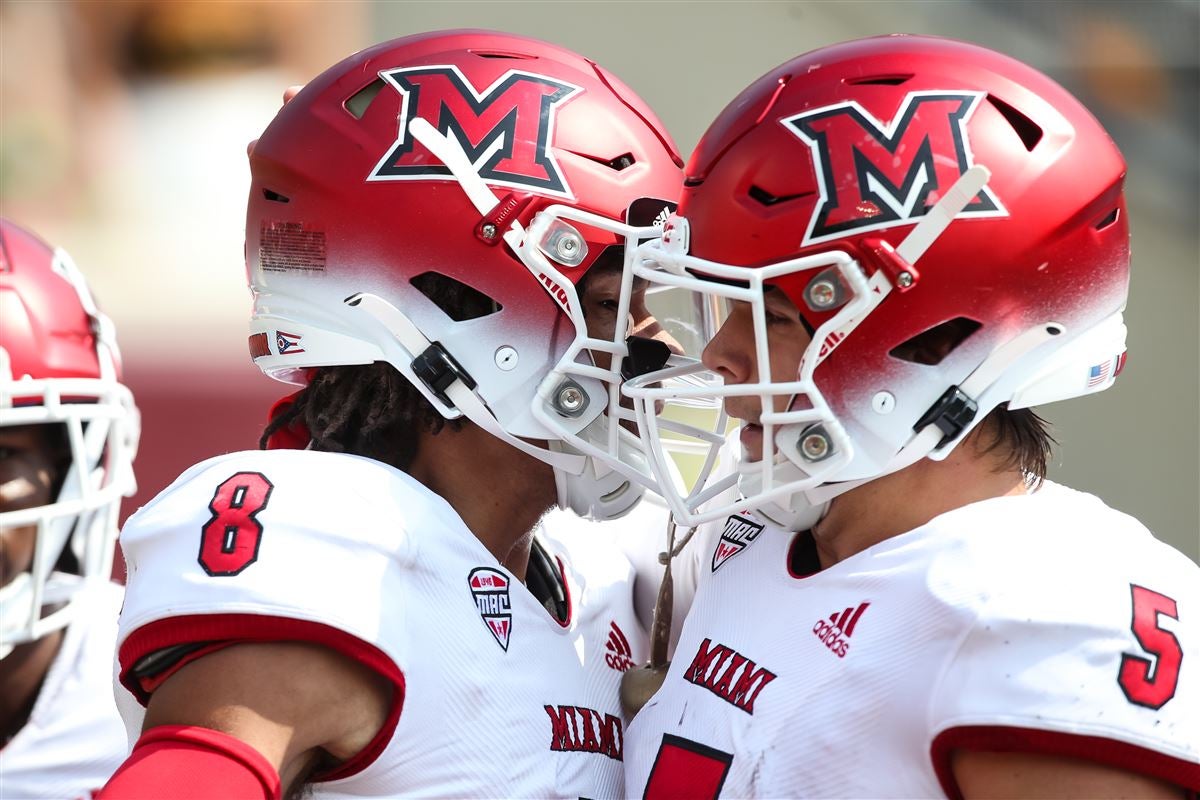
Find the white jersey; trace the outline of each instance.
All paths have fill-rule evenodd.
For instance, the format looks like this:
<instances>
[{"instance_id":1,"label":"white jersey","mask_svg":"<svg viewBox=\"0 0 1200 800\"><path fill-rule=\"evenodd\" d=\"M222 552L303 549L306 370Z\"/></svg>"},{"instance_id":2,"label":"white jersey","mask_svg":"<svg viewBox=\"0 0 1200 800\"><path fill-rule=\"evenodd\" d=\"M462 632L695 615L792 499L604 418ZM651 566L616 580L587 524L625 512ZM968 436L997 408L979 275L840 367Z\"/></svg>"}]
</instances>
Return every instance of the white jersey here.
<instances>
[{"instance_id":1,"label":"white jersey","mask_svg":"<svg viewBox=\"0 0 1200 800\"><path fill-rule=\"evenodd\" d=\"M565 541L584 541L603 544L610 558L617 554L632 566L631 588L635 610L641 628L647 631L652 627L653 615L664 571L660 556L667 548L667 529L669 511L657 496L647 494L629 514L618 519L602 522L584 519L569 511L556 508L543 518L542 527L550 535L561 535ZM673 653L687 611L703 573L698 554L705 550L704 541L721 531L721 523L707 523L697 531L693 540L672 563L673 599L672 624L667 653ZM686 529L680 528L675 535L680 538L686 534Z\"/></svg>"},{"instance_id":2,"label":"white jersey","mask_svg":"<svg viewBox=\"0 0 1200 800\"><path fill-rule=\"evenodd\" d=\"M34 798L88 798L104 784L130 752L125 729L113 697L112 680L118 612L122 594L120 585L100 582L84 586L76 602L77 614L66 629L59 651L51 664L26 724L0 751L0 796L6 800L30 800Z\"/></svg>"},{"instance_id":3,"label":"white jersey","mask_svg":"<svg viewBox=\"0 0 1200 800\"><path fill-rule=\"evenodd\" d=\"M646 658L644 639L633 612L627 560L595 556L579 560L548 545L565 575L567 621L561 624L473 535L449 504L407 475L371 459L322 452L279 450L228 454L194 466L127 522L121 538L129 569L126 605L121 618L120 655L123 681L144 701L147 685L131 673L188 657L182 645L251 640L306 640L325 644L372 667L394 683L396 704L384 729L359 757L313 784L314 797L612 797L622 794L623 726L617 698L622 671Z\"/></svg>"},{"instance_id":4,"label":"white jersey","mask_svg":"<svg viewBox=\"0 0 1200 800\"><path fill-rule=\"evenodd\" d=\"M563 509L552 510L542 521L547 531L561 531L577 538L610 543L622 552L633 567L633 596L638 619L644 629L650 630L665 567L660 557L667 550L670 513L663 499L648 491L641 501L626 515L617 519L603 522L588 520ZM699 525L689 541L672 561L672 622L668 644L668 658L674 653L686 614L699 585L709 572L704 561L722 532L725 520L716 520ZM741 446L736 429L727 437L710 480L717 480L733 471ZM709 502L714 506L732 502L738 488L734 486ZM677 550L689 530L681 526L675 532ZM674 461L668 460L667 464L674 467Z\"/></svg>"},{"instance_id":5,"label":"white jersey","mask_svg":"<svg viewBox=\"0 0 1200 800\"><path fill-rule=\"evenodd\" d=\"M791 574L797 549L812 549L812 538L765 527L751 515L733 516L711 556L709 579L700 586L664 686L630 723L626 744L627 794L634 797L960 797L949 762L954 749L1018 750L1092 759L1194 788L1200 787L1200 568L1178 552L1155 540L1140 523L1083 493L1048 483L1032 495L994 499L966 506L810 575Z\"/></svg>"}]
</instances>

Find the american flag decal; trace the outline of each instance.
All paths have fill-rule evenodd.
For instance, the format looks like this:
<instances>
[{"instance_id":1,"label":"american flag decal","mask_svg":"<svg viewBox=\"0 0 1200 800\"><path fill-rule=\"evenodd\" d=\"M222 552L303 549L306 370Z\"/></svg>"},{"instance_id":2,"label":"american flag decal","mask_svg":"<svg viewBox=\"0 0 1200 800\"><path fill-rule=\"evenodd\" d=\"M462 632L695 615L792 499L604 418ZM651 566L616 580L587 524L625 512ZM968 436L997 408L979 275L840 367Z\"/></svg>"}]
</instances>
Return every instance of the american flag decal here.
<instances>
[{"instance_id":1,"label":"american flag decal","mask_svg":"<svg viewBox=\"0 0 1200 800\"><path fill-rule=\"evenodd\" d=\"M1090 389L1105 383L1116 376L1120 371L1120 367L1123 366L1124 354L1120 354L1101 363L1094 365L1089 368L1086 387Z\"/></svg>"}]
</instances>

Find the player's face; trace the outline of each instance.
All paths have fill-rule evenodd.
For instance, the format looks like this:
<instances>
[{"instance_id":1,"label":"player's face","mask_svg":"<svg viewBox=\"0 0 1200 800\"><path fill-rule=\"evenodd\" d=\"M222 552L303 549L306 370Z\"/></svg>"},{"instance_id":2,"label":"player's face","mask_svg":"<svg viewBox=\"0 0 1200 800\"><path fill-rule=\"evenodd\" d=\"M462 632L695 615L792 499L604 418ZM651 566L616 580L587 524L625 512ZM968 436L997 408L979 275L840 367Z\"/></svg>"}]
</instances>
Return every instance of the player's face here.
<instances>
[{"instance_id":1,"label":"player's face","mask_svg":"<svg viewBox=\"0 0 1200 800\"><path fill-rule=\"evenodd\" d=\"M581 302L589 336L596 339L611 340L618 327L617 315L622 275L620 269L602 268L590 273L581 298ZM675 353L683 352L678 342L663 328L647 306L646 297L647 281L635 277L630 300L629 321L622 323L622 327L629 327L629 334L664 341ZM598 352L594 354L597 366L608 369L611 359L610 354Z\"/></svg>"},{"instance_id":2,"label":"player's face","mask_svg":"<svg viewBox=\"0 0 1200 800\"><path fill-rule=\"evenodd\" d=\"M759 382L754 333L752 306L745 302L732 302L727 319L703 351L702 362L721 376L727 386ZM801 359L811 340L796 307L783 292L768 286L764 292L765 314L771 381L784 382L796 380ZM763 457L763 431L758 422L763 409L759 396L734 396L726 399L725 407L729 415L745 421L740 436L747 461L760 461ZM785 396L773 396L773 411L784 411L790 400Z\"/></svg>"},{"instance_id":3,"label":"player's face","mask_svg":"<svg viewBox=\"0 0 1200 800\"><path fill-rule=\"evenodd\" d=\"M56 482L59 469L48 426L44 425L0 426L0 512L16 511L47 504L52 500L51 493ZM0 586L8 585L16 575L29 570L33 559L38 525L0 526Z\"/></svg>"},{"instance_id":4,"label":"player's face","mask_svg":"<svg viewBox=\"0 0 1200 800\"><path fill-rule=\"evenodd\" d=\"M581 297L581 303L589 337L605 340L611 340L618 327L617 316L622 275L620 269L603 267L592 272L589 276ZM635 278L631 288L628 321L621 324L629 329L629 334L662 341L676 354L683 353L683 348L673 336L663 328L648 306L646 296L648 284L645 279ZM598 367L608 369L611 362L611 354L604 352L594 352L593 356ZM637 434L636 423L631 420L622 420L621 425L631 432ZM622 396L620 403L627 408L632 408L632 400Z\"/></svg>"}]
</instances>

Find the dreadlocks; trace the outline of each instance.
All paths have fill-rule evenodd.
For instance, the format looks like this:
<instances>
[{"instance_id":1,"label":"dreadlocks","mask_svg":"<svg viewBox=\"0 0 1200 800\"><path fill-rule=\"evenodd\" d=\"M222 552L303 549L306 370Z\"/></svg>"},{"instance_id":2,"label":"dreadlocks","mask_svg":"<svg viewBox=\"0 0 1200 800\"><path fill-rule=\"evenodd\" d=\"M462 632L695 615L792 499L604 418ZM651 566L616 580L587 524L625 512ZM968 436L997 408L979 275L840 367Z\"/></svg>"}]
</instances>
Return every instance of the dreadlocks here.
<instances>
[{"instance_id":1,"label":"dreadlocks","mask_svg":"<svg viewBox=\"0 0 1200 800\"><path fill-rule=\"evenodd\" d=\"M320 368L286 411L272 420L260 438L259 445L263 450L272 434L297 422L303 423L311 438L310 449L359 455L386 463L404 471L416 456L419 432L426 431L435 435L448 425L453 431L461 428L462 420L446 420L405 377L384 361L371 364Z\"/></svg>"}]
</instances>

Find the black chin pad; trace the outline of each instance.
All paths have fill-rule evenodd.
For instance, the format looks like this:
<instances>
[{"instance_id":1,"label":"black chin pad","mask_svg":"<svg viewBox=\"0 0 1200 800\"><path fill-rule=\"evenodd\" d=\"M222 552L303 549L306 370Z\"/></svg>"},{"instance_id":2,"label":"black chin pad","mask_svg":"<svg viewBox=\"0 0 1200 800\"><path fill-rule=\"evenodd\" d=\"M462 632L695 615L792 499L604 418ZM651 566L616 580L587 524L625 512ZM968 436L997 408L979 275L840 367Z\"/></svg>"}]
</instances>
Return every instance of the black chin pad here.
<instances>
[{"instance_id":1,"label":"black chin pad","mask_svg":"<svg viewBox=\"0 0 1200 800\"><path fill-rule=\"evenodd\" d=\"M637 336L631 336L625 341L629 352L622 365L622 377L627 380L644 375L648 373L662 369L666 364L671 355L671 349L662 341L650 338Z\"/></svg>"}]
</instances>

